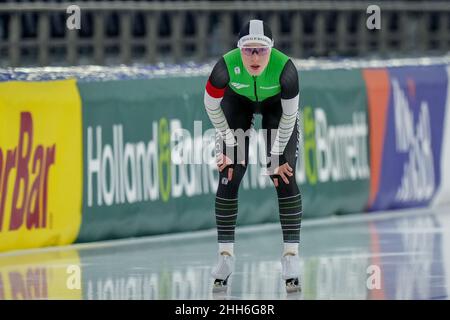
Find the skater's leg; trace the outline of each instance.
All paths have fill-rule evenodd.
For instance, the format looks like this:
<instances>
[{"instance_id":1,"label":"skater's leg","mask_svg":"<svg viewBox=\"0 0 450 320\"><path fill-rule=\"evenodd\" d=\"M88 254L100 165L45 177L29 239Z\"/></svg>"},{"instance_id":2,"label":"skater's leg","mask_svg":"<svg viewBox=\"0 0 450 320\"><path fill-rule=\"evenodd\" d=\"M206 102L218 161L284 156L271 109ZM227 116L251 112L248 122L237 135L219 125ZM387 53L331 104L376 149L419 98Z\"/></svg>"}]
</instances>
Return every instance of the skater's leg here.
<instances>
[{"instance_id":1,"label":"skater's leg","mask_svg":"<svg viewBox=\"0 0 450 320\"><path fill-rule=\"evenodd\" d=\"M246 170L246 165L236 164L227 167L219 173L219 181L216 194L215 205L216 220L219 246L219 254L226 251L233 256L234 235L238 209L238 193L239 187ZM222 109L230 129L233 130L233 135L237 132L245 132L251 128L253 119L253 112L250 107L237 97L226 93L221 103ZM244 145L240 145L240 149L244 152L245 161L248 162L248 149L249 139L247 138L243 142L242 139L235 136L236 141L241 144L244 142ZM217 155L225 150L223 141L220 136L217 136L216 145L222 145L222 150L216 150ZM229 179L230 170L232 170L232 177Z\"/></svg>"},{"instance_id":2,"label":"skater's leg","mask_svg":"<svg viewBox=\"0 0 450 320\"><path fill-rule=\"evenodd\" d=\"M282 263L282 277L286 282L286 289L288 293L296 292L300 291L300 286L298 278L300 277L300 262L298 253L298 249L300 238L300 234L302 214L302 199L295 177L295 170L298 153L299 131L299 120L297 117L294 130L288 142L284 151L284 155L292 170L292 176L287 176L288 184L278 175L272 175L271 178L276 189L278 200L280 221L283 234L284 249L281 261ZM281 106L273 105L263 116L263 128L267 130L266 149L270 152L273 142L275 133L274 129L277 129L281 115ZM275 110L279 110L278 114Z\"/></svg>"},{"instance_id":3,"label":"skater's leg","mask_svg":"<svg viewBox=\"0 0 450 320\"><path fill-rule=\"evenodd\" d=\"M298 249L300 238L300 234L302 214L302 198L297 184L295 180L295 161L291 166L293 169L293 175L287 179L290 184L286 184L281 178L272 175L272 179L276 188L278 198L280 221L283 234L284 249L281 261L282 263L282 277L286 284L286 289L288 293L293 293L301 291L299 280L300 274L300 263Z\"/></svg>"},{"instance_id":4,"label":"skater's leg","mask_svg":"<svg viewBox=\"0 0 450 320\"><path fill-rule=\"evenodd\" d=\"M219 173L219 185L217 190L215 206L217 228L219 247L218 262L211 274L215 280L213 288L213 292L221 292L227 290L228 283L228 278L234 270L234 239L238 208L238 193L239 187L246 170L246 166L238 164L234 166L233 178L228 180L228 168Z\"/></svg>"},{"instance_id":5,"label":"skater's leg","mask_svg":"<svg viewBox=\"0 0 450 320\"><path fill-rule=\"evenodd\" d=\"M280 221L283 233L284 247L284 254L289 253L298 254L298 245L300 238L300 233L302 213L302 199L295 177L295 170L298 152L299 134L299 123L297 118L294 130L284 150L284 155L292 170L292 176L287 176L288 183L284 182L282 178L278 175L270 176L275 186L278 198ZM281 115L281 104L273 104L267 108L263 113L262 127L267 130L266 141L266 149L269 154L276 134Z\"/></svg>"},{"instance_id":6,"label":"skater's leg","mask_svg":"<svg viewBox=\"0 0 450 320\"><path fill-rule=\"evenodd\" d=\"M228 181L228 172L229 168L224 169L219 175L219 184L216 195L215 206L216 219L219 247L219 252L226 251L233 256L233 246L238 209L238 192L239 186L246 171L246 167L242 165L235 165L233 172L233 178Z\"/></svg>"},{"instance_id":7,"label":"skater's leg","mask_svg":"<svg viewBox=\"0 0 450 320\"><path fill-rule=\"evenodd\" d=\"M289 178L289 184L285 184L281 179L275 176L271 177L275 184L279 184L276 188L277 192L278 200L280 221L283 233L284 249L283 255L290 253L294 254L298 254L298 246L300 239L300 234L302 214L302 198L295 180L294 176ZM274 182L278 179L277 183Z\"/></svg>"},{"instance_id":8,"label":"skater's leg","mask_svg":"<svg viewBox=\"0 0 450 320\"><path fill-rule=\"evenodd\" d=\"M230 157L234 161L233 164L226 167L219 173L219 182L216 194L215 205L215 209L218 239L219 248L217 265L213 269L211 273L215 280L213 288L213 292L217 292L226 291L228 279L234 269L234 240L238 209L238 193L240 184L246 171L248 160L248 150L249 138L242 139L234 136L244 154L244 164L240 164L241 159ZM253 114L251 110L232 98L228 99L226 95L221 105L230 129L235 130L241 129L240 132L244 133L252 126ZM224 146L224 143L220 137L216 144ZM225 150L225 155L229 151L223 147L218 153L219 155Z\"/></svg>"}]
</instances>

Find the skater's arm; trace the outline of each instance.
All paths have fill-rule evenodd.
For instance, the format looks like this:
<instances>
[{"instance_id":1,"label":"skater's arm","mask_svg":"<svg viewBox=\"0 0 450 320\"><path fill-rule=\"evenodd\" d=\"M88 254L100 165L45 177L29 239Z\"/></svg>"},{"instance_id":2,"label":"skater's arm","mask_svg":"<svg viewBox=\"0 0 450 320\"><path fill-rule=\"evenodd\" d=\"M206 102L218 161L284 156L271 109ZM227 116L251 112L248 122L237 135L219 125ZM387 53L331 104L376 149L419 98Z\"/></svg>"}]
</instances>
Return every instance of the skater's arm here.
<instances>
[{"instance_id":1,"label":"skater's arm","mask_svg":"<svg viewBox=\"0 0 450 320\"><path fill-rule=\"evenodd\" d=\"M219 132L227 147L234 147L237 145L234 137L230 129L220 104L223 98L225 89L229 81L229 77L227 67L223 58L223 56L215 65L207 82L204 95L204 106L213 125Z\"/></svg>"},{"instance_id":2,"label":"skater's arm","mask_svg":"<svg viewBox=\"0 0 450 320\"><path fill-rule=\"evenodd\" d=\"M271 156L278 156L280 166L286 162L283 154L286 146L291 136L294 129L298 111L299 95L299 85L297 69L290 59L286 64L280 76L281 94L282 115L279 123L275 140L271 150Z\"/></svg>"}]
</instances>

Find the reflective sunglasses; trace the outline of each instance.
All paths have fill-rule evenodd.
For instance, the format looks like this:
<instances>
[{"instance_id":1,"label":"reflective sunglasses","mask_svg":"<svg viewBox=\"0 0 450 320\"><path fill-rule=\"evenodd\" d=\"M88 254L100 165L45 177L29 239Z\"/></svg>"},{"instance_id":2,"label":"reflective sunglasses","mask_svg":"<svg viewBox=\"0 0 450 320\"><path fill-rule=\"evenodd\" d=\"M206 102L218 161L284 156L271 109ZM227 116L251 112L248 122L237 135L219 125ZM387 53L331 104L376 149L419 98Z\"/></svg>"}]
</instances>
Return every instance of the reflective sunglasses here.
<instances>
[{"instance_id":1,"label":"reflective sunglasses","mask_svg":"<svg viewBox=\"0 0 450 320\"><path fill-rule=\"evenodd\" d=\"M241 51L247 56L252 56L254 52L258 55L266 55L270 51L270 47L241 47Z\"/></svg>"}]
</instances>

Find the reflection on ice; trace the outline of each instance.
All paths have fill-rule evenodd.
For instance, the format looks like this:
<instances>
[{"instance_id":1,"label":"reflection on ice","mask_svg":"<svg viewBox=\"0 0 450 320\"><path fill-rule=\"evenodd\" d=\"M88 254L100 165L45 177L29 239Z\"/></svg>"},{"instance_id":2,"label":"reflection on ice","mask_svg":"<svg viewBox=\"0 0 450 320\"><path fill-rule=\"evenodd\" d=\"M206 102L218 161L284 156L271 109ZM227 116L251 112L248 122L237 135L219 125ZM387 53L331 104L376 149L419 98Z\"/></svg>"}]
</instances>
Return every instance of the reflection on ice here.
<instances>
[{"instance_id":1,"label":"reflection on ice","mask_svg":"<svg viewBox=\"0 0 450 320\"><path fill-rule=\"evenodd\" d=\"M287 296L281 276L281 232L277 224L262 231L244 232L244 228L237 230L236 249L236 269L230 280L229 291L224 294L212 294L212 280L210 273L216 257L216 243L214 231L201 238L189 238L164 242L147 239L131 240L116 246L114 241L105 246L87 245L55 250L0 255L0 299L86 299L90 300L127 299L341 299L447 299L450 282L450 214L444 210L416 212L412 210L398 215L366 215L366 219L355 220L351 217L341 217L329 223L306 220L301 235L301 276L302 293ZM77 266L81 274L71 273L71 266ZM77 278L82 286L76 288Z\"/></svg>"}]
</instances>

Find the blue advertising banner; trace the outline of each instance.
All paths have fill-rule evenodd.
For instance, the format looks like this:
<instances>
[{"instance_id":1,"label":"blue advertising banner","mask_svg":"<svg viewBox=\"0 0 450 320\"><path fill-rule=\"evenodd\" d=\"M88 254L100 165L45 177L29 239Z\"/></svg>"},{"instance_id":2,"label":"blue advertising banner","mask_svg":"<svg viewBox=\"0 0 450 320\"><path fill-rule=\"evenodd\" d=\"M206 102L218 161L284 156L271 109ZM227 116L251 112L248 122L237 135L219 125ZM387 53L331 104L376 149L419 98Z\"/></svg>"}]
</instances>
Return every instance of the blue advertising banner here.
<instances>
[{"instance_id":1,"label":"blue advertising banner","mask_svg":"<svg viewBox=\"0 0 450 320\"><path fill-rule=\"evenodd\" d=\"M448 81L445 66L430 66L424 67L388 68L389 94L387 113L385 127L381 157L381 167L378 172L379 186L374 199L369 209L379 210L423 206L427 206L432 199L440 183L440 166Z\"/></svg>"}]
</instances>

